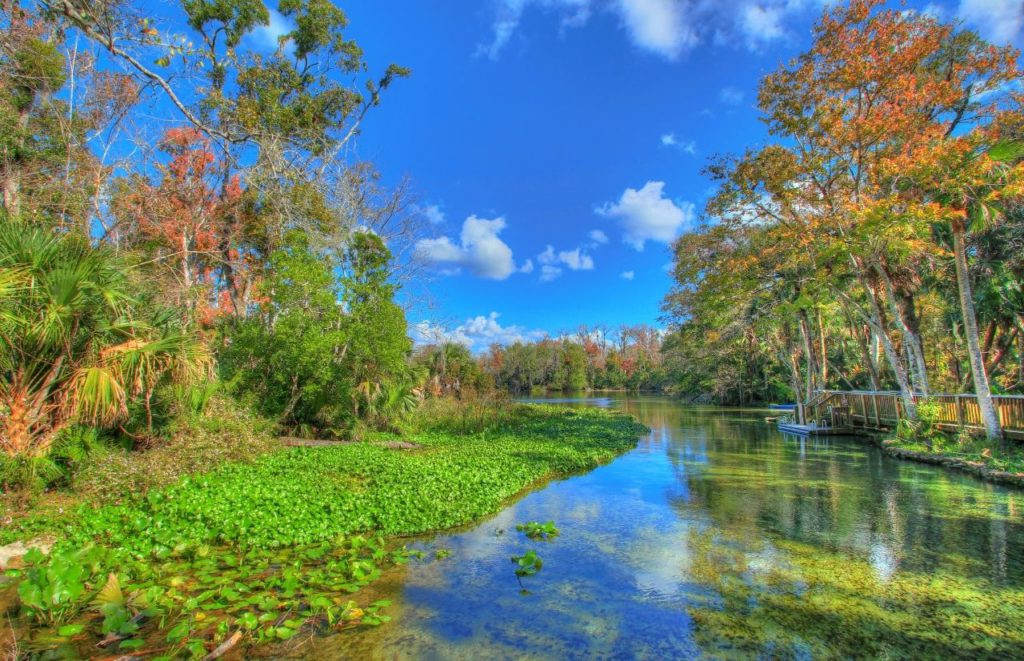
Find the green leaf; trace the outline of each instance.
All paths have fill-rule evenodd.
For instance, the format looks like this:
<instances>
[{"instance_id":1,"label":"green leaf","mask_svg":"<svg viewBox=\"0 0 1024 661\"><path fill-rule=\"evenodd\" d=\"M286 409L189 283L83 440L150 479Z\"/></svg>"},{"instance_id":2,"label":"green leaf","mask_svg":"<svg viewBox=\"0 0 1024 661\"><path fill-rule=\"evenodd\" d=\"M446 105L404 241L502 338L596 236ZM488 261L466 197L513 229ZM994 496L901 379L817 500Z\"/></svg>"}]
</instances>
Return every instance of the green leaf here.
<instances>
[{"instance_id":1,"label":"green leaf","mask_svg":"<svg viewBox=\"0 0 1024 661\"><path fill-rule=\"evenodd\" d=\"M993 160L999 162L1011 162L1024 158L1024 141L1016 140L1001 141L988 150L987 155Z\"/></svg>"}]
</instances>

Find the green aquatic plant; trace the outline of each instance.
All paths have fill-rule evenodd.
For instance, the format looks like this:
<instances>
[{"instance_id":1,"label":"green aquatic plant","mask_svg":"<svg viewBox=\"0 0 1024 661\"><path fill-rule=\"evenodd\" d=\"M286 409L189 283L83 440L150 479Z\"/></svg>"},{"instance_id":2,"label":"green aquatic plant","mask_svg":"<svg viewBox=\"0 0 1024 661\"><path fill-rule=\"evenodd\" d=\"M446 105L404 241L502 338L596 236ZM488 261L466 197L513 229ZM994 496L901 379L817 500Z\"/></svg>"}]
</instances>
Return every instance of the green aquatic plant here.
<instances>
[{"instance_id":1,"label":"green aquatic plant","mask_svg":"<svg viewBox=\"0 0 1024 661\"><path fill-rule=\"evenodd\" d=\"M516 566L514 572L517 577L520 578L536 575L543 567L543 562L536 552L532 549L519 556L511 556L511 560Z\"/></svg>"},{"instance_id":2,"label":"green aquatic plant","mask_svg":"<svg viewBox=\"0 0 1024 661\"><path fill-rule=\"evenodd\" d=\"M535 540L542 540L549 541L559 534L559 530L555 525L553 521L549 521L542 523L532 521L515 526L516 530L522 532L529 538Z\"/></svg>"},{"instance_id":3,"label":"green aquatic plant","mask_svg":"<svg viewBox=\"0 0 1024 661\"><path fill-rule=\"evenodd\" d=\"M357 592L377 579L384 569L424 555L390 544L383 535L410 534L451 527L495 511L530 484L550 476L590 469L632 447L643 428L626 416L599 411L516 406L514 424L497 423L484 433L461 436L435 431L408 438L420 448L414 451L391 450L380 442L394 438L378 434L364 443L318 448L292 448L264 455L249 464L232 464L113 505L83 508L56 523L63 539L50 559L35 554L19 576L27 615L36 631L25 644L38 652L53 647L52 626L75 625L75 641L104 637L126 650L155 635L165 638L172 651L202 656L215 644L240 632L251 641L287 640L312 623L321 622L337 628L386 623L385 601L360 606ZM533 551L519 568L532 575L542 564ZM52 570L58 570L59 585L53 585Z\"/></svg>"}]
</instances>

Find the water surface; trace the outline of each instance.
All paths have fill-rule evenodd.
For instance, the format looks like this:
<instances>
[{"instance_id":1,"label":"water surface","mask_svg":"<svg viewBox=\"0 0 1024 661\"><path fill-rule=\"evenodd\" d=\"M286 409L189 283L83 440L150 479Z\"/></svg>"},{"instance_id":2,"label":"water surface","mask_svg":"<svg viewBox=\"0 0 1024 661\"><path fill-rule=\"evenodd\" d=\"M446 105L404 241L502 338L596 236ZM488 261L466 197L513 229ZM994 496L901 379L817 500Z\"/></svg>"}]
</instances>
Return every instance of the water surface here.
<instances>
[{"instance_id":1,"label":"water surface","mask_svg":"<svg viewBox=\"0 0 1024 661\"><path fill-rule=\"evenodd\" d=\"M764 421L765 411L684 406L662 397L619 397L589 400L585 405L614 406L632 414L652 429L632 451L590 473L546 484L493 517L464 530L416 542L424 550L449 549L451 557L413 562L388 574L374 590L393 601L394 621L382 627L309 640L293 652L302 657L453 659L538 658L837 658L1024 657L1024 528L1021 517L1023 494L930 466L894 460L855 438L801 439L780 434ZM551 542L533 542L514 530L517 522L554 520L562 533ZM545 563L538 575L517 580L509 557L534 548Z\"/></svg>"}]
</instances>

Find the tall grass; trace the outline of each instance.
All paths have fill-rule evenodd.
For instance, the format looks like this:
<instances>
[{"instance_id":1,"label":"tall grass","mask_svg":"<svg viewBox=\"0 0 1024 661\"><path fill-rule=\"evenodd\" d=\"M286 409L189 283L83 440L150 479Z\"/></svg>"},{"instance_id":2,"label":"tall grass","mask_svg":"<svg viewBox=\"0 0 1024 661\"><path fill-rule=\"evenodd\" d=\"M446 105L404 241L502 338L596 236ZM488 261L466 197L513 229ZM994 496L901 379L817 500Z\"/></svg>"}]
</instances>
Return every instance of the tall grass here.
<instances>
[{"instance_id":1,"label":"tall grass","mask_svg":"<svg viewBox=\"0 0 1024 661\"><path fill-rule=\"evenodd\" d=\"M474 434L490 429L509 425L515 418L518 405L513 402L507 393L478 393L474 392L465 394L461 397L429 397L420 407L412 418L410 431L415 432L433 431L460 434Z\"/></svg>"}]
</instances>

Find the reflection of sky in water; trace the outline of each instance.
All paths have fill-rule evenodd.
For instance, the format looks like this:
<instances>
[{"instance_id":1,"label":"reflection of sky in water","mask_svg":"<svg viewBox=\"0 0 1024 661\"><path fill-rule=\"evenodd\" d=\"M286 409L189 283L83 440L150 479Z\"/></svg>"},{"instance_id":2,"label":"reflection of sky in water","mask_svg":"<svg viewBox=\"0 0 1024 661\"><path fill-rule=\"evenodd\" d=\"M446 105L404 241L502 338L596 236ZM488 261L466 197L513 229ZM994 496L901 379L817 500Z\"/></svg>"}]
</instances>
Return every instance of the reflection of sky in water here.
<instances>
[{"instance_id":1,"label":"reflection of sky in water","mask_svg":"<svg viewBox=\"0 0 1024 661\"><path fill-rule=\"evenodd\" d=\"M415 562L396 571L394 621L378 629L329 637L303 649L301 656L369 658L663 658L729 654L732 643L710 625L693 620L694 606L722 611L756 605L760 595L779 593L801 601L818 577L808 575L788 549L794 543L818 549L824 558L837 557L864 572L837 570L836 580L860 581L849 587L868 594L914 572L951 572L964 581L986 581L1018 590L1024 579L1021 561L1024 538L1014 493L929 467L897 462L854 440L784 438L763 422L763 412L688 408L658 398L620 399L614 401L652 428L634 451L591 473L552 483L466 531L416 543L424 549L449 548L448 560ZM521 594L509 557L534 547L544 560L543 571L522 581L530 594ZM514 530L517 522L554 520L562 533L552 542L531 542ZM808 657L811 644L829 643L790 637L784 656ZM735 606L723 577L752 592ZM766 642L759 653L770 657L783 650ZM757 634L769 640L779 632L766 628Z\"/></svg>"}]
</instances>

